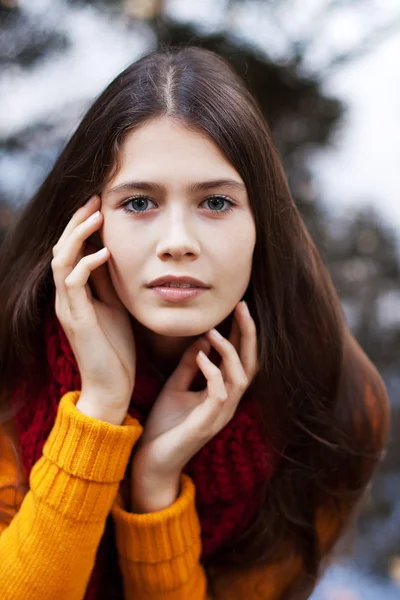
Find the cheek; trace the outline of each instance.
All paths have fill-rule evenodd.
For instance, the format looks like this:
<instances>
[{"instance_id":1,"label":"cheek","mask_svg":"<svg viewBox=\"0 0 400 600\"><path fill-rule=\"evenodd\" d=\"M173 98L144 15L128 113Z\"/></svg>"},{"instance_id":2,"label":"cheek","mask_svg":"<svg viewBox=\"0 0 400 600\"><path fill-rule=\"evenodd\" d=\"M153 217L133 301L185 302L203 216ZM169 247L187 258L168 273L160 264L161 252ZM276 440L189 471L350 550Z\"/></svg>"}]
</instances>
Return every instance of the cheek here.
<instances>
[{"instance_id":1,"label":"cheek","mask_svg":"<svg viewBox=\"0 0 400 600\"><path fill-rule=\"evenodd\" d=\"M127 256L132 255L132 246L134 246L133 239L137 239L137 234L132 235L132 229L126 219L122 218L117 214L106 214L104 220L102 231L102 236L103 242L109 249L114 258L120 260Z\"/></svg>"},{"instance_id":2,"label":"cheek","mask_svg":"<svg viewBox=\"0 0 400 600\"><path fill-rule=\"evenodd\" d=\"M111 254L109 261L110 274L115 278L122 280L127 277L132 278L132 273L137 272L137 268L141 261L139 248L143 247L139 239L138 241L136 235L133 240L132 232L122 223L116 218L106 217L102 229L102 239L103 243L109 250Z\"/></svg>"},{"instance_id":3,"label":"cheek","mask_svg":"<svg viewBox=\"0 0 400 600\"><path fill-rule=\"evenodd\" d=\"M111 248L114 247L118 247L122 239L124 239L128 234L128 230L126 221L122 218L118 212L108 211L110 212L104 212L104 220L103 225L101 229L102 237L105 244Z\"/></svg>"},{"instance_id":4,"label":"cheek","mask_svg":"<svg viewBox=\"0 0 400 600\"><path fill-rule=\"evenodd\" d=\"M244 221L240 226L231 231L230 235L220 241L220 253L218 253L218 246L216 254L224 257L224 261L227 274L231 277L233 273L236 278L247 277L252 265L252 261L255 243L255 229L252 223L247 223Z\"/></svg>"}]
</instances>

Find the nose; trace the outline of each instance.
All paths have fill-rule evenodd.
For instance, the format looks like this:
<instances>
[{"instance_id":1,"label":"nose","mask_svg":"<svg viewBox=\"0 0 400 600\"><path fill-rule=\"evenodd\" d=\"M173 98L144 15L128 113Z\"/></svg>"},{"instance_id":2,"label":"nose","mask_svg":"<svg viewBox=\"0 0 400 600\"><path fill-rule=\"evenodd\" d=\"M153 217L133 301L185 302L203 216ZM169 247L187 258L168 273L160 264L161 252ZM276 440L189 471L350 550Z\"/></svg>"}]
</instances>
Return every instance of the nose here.
<instances>
[{"instance_id":1,"label":"nose","mask_svg":"<svg viewBox=\"0 0 400 600\"><path fill-rule=\"evenodd\" d=\"M195 233L195 226L191 221L189 216L184 215L181 213L168 216L161 225L160 229L159 240L157 246L157 256L162 260L171 255L174 259L178 259L188 254L194 258L198 257L200 250L200 246L198 237Z\"/></svg>"}]
</instances>

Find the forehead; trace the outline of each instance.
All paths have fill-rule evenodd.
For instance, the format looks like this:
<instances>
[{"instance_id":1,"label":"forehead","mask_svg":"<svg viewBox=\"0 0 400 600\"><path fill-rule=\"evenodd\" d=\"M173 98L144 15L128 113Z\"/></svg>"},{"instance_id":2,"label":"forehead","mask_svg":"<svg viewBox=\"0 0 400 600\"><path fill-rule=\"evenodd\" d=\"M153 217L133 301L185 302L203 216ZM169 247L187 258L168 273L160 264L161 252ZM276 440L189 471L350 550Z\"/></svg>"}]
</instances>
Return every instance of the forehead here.
<instances>
[{"instance_id":1,"label":"forehead","mask_svg":"<svg viewBox=\"0 0 400 600\"><path fill-rule=\"evenodd\" d=\"M200 131L190 129L183 124L167 117L159 117L141 125L136 129L128 133L121 148L119 156L119 169L113 178L108 187L114 187L127 177L156 179L165 183L184 180L195 181L206 179L233 178L239 181L243 181L234 167L213 140Z\"/></svg>"}]
</instances>

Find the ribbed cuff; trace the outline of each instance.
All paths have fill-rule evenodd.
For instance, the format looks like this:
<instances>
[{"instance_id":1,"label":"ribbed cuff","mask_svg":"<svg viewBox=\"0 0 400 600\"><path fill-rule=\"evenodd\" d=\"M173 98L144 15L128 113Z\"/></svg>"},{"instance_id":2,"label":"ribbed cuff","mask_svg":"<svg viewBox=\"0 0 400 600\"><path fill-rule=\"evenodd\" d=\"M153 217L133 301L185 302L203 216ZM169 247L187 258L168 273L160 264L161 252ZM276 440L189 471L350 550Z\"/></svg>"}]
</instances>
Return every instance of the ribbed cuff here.
<instances>
[{"instance_id":1,"label":"ribbed cuff","mask_svg":"<svg viewBox=\"0 0 400 600\"><path fill-rule=\"evenodd\" d=\"M188 558L195 564L198 560L201 548L200 523L195 505L195 486L192 480L188 475L181 473L181 489L180 494L174 503L165 509L152 513L137 514L124 511L120 495L117 496L112 508L112 512L116 525L116 536L119 553L130 561L141 563L157 563L168 561L181 557L186 561L186 567L190 572L191 565L187 564Z\"/></svg>"},{"instance_id":2,"label":"ribbed cuff","mask_svg":"<svg viewBox=\"0 0 400 600\"><path fill-rule=\"evenodd\" d=\"M43 448L43 455L67 473L86 480L104 483L118 483L123 478L132 449L144 429L137 420L127 415L122 425L115 425L84 415L75 407L80 395L80 391L73 391L65 394L60 401L56 418L53 428Z\"/></svg>"}]
</instances>

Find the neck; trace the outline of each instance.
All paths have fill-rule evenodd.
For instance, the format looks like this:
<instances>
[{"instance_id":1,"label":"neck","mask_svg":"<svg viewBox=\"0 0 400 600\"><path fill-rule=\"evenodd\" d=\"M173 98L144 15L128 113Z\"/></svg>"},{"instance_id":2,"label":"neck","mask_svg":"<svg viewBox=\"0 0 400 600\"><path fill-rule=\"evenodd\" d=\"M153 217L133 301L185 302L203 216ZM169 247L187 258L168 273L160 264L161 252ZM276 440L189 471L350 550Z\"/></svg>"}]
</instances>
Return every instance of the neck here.
<instances>
[{"instance_id":1,"label":"neck","mask_svg":"<svg viewBox=\"0 0 400 600\"><path fill-rule=\"evenodd\" d=\"M166 379L171 375L179 363L186 349L196 341L200 336L178 337L162 336L146 328L134 319L134 332L136 341L142 345L150 361L159 373Z\"/></svg>"}]
</instances>

